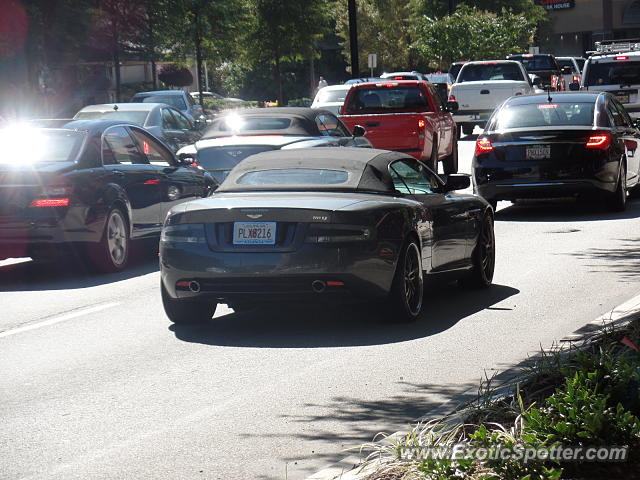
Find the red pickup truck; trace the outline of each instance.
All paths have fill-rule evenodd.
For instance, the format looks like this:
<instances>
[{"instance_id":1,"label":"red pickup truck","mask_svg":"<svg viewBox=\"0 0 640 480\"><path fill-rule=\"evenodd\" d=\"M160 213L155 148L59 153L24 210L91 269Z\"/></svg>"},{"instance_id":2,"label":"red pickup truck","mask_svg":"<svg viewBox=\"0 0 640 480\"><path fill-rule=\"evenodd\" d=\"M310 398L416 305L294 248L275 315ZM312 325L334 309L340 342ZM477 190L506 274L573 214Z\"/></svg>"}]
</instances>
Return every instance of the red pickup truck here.
<instances>
[{"instance_id":1,"label":"red pickup truck","mask_svg":"<svg viewBox=\"0 0 640 480\"><path fill-rule=\"evenodd\" d=\"M457 136L457 127L450 112L457 110L455 102L444 104L435 87L427 81L392 81L394 80L356 84L350 89L340 110L340 119L353 131L354 125L363 125L367 131L366 136L375 148L405 152L422 161L437 172L437 162L442 161L444 174L456 173L458 169Z\"/></svg>"}]
</instances>

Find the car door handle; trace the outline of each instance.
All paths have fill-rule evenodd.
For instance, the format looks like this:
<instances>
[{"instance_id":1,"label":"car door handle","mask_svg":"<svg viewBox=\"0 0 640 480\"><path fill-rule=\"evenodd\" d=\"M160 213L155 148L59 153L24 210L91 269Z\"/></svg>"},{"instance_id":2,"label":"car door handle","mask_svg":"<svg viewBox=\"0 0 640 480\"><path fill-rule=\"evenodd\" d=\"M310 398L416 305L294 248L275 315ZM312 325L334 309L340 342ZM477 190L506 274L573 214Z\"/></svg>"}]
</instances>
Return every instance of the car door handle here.
<instances>
[{"instance_id":1,"label":"car door handle","mask_svg":"<svg viewBox=\"0 0 640 480\"><path fill-rule=\"evenodd\" d=\"M366 122L365 125L369 127L376 127L380 125L380 122L376 122L378 121L374 122Z\"/></svg>"},{"instance_id":2,"label":"car door handle","mask_svg":"<svg viewBox=\"0 0 640 480\"><path fill-rule=\"evenodd\" d=\"M120 177L122 177L126 174L122 171L118 170L113 170L112 173L117 176Z\"/></svg>"},{"instance_id":3,"label":"car door handle","mask_svg":"<svg viewBox=\"0 0 640 480\"><path fill-rule=\"evenodd\" d=\"M483 90L482 91L481 89L480 94L490 94L490 91L485 89Z\"/></svg>"},{"instance_id":4,"label":"car door handle","mask_svg":"<svg viewBox=\"0 0 640 480\"><path fill-rule=\"evenodd\" d=\"M169 174L174 173L177 169L177 167L167 167L162 170L162 172L165 174Z\"/></svg>"}]
</instances>

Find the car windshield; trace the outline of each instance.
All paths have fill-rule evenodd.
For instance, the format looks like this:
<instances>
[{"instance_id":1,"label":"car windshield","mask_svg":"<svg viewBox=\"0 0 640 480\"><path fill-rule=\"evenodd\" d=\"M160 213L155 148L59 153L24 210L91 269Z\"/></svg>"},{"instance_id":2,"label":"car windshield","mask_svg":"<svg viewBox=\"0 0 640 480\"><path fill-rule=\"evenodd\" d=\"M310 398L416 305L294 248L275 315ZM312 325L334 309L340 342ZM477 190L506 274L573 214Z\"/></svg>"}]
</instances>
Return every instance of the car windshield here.
<instances>
[{"instance_id":1,"label":"car windshield","mask_svg":"<svg viewBox=\"0 0 640 480\"><path fill-rule=\"evenodd\" d=\"M351 112L371 112L376 111L383 112L386 110L398 110L407 109L424 111L428 109L428 104L424 93L419 87L394 87L392 83L387 86L380 88L367 88L358 90L350 98L347 110Z\"/></svg>"},{"instance_id":2,"label":"car windshield","mask_svg":"<svg viewBox=\"0 0 640 480\"><path fill-rule=\"evenodd\" d=\"M595 86L602 85L636 85L640 84L640 61L630 61L620 61L597 63L590 63L588 67L588 73L585 85L591 85Z\"/></svg>"},{"instance_id":3,"label":"car windshield","mask_svg":"<svg viewBox=\"0 0 640 480\"><path fill-rule=\"evenodd\" d=\"M81 111L76 114L74 118L78 120L94 120L99 119L118 120L130 122L144 125L149 114L149 111L120 111L110 110L108 111Z\"/></svg>"},{"instance_id":4,"label":"car windshield","mask_svg":"<svg viewBox=\"0 0 640 480\"><path fill-rule=\"evenodd\" d=\"M580 102L552 103L546 102L540 104L506 105L496 114L489 127L490 130L501 130L515 128L521 128L555 126L593 126L595 102Z\"/></svg>"},{"instance_id":5,"label":"car windshield","mask_svg":"<svg viewBox=\"0 0 640 480\"><path fill-rule=\"evenodd\" d=\"M318 94L317 104L319 103L344 102L349 89L341 90L330 90L322 89Z\"/></svg>"},{"instance_id":6,"label":"car windshield","mask_svg":"<svg viewBox=\"0 0 640 480\"><path fill-rule=\"evenodd\" d=\"M302 186L321 185L338 185L347 182L348 178L348 172L340 170L301 168L287 168L283 169L264 170L249 172L243 175L237 180L237 184L260 186L266 187L271 186L275 187L280 186L293 186L298 185Z\"/></svg>"},{"instance_id":7,"label":"car windshield","mask_svg":"<svg viewBox=\"0 0 640 480\"><path fill-rule=\"evenodd\" d=\"M141 96L135 95L132 98L132 103L140 102L143 103L162 103L170 105L180 110L187 110L187 106L182 95L159 95Z\"/></svg>"},{"instance_id":8,"label":"car windshield","mask_svg":"<svg viewBox=\"0 0 640 480\"><path fill-rule=\"evenodd\" d=\"M524 81L522 73L517 64L511 63L487 63L485 64L468 64L463 67L459 75L458 82L483 81L510 80Z\"/></svg>"},{"instance_id":9,"label":"car windshield","mask_svg":"<svg viewBox=\"0 0 640 480\"><path fill-rule=\"evenodd\" d=\"M553 57L544 55L533 55L529 56L510 56L509 59L514 60L520 61L524 66L527 71L531 72L540 71L557 70L557 66L555 61Z\"/></svg>"},{"instance_id":10,"label":"car windshield","mask_svg":"<svg viewBox=\"0 0 640 480\"><path fill-rule=\"evenodd\" d=\"M0 129L0 144L2 148L0 156L0 163L7 164L61 162L74 161L80 149L85 135L81 132L64 130L43 129L13 126Z\"/></svg>"},{"instance_id":11,"label":"car windshield","mask_svg":"<svg viewBox=\"0 0 640 480\"><path fill-rule=\"evenodd\" d=\"M234 146L205 148L198 151L198 165L211 173L220 184L225 179L230 170L247 157L254 154L274 149L274 147L262 145L256 146L249 146L240 145Z\"/></svg>"}]
</instances>

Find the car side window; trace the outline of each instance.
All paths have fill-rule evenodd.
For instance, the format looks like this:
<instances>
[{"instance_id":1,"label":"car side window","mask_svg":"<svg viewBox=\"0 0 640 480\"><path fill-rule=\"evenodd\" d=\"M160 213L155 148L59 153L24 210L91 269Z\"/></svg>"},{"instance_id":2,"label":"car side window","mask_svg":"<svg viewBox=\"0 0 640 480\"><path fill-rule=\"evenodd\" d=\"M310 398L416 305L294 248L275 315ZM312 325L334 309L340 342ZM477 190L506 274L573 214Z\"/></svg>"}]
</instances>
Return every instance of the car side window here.
<instances>
[{"instance_id":1,"label":"car side window","mask_svg":"<svg viewBox=\"0 0 640 480\"><path fill-rule=\"evenodd\" d=\"M145 164L146 162L143 156L138 149L135 142L131 137L127 129L121 126L108 128L103 134L102 141L102 157L103 165L124 164L122 165L133 164Z\"/></svg>"},{"instance_id":2,"label":"car side window","mask_svg":"<svg viewBox=\"0 0 640 480\"><path fill-rule=\"evenodd\" d=\"M615 109L619 114L623 123L621 124L627 127L632 127L633 123L625 108L617 101L615 99L612 103L612 104Z\"/></svg>"},{"instance_id":3,"label":"car side window","mask_svg":"<svg viewBox=\"0 0 640 480\"><path fill-rule=\"evenodd\" d=\"M614 127L615 126L626 126L625 124L625 120L622 114L615 106L613 102L610 102L607 107L607 109L609 113L612 118Z\"/></svg>"},{"instance_id":4,"label":"car side window","mask_svg":"<svg viewBox=\"0 0 640 480\"><path fill-rule=\"evenodd\" d=\"M174 130L179 129L178 125L171 111L167 108L162 108L162 123L163 129Z\"/></svg>"},{"instance_id":5,"label":"car side window","mask_svg":"<svg viewBox=\"0 0 640 480\"><path fill-rule=\"evenodd\" d=\"M317 115L315 120L319 130L323 136L337 136L335 137L351 136L345 130L338 118L332 115L322 113Z\"/></svg>"},{"instance_id":6,"label":"car side window","mask_svg":"<svg viewBox=\"0 0 640 480\"><path fill-rule=\"evenodd\" d=\"M135 136L140 148L146 156L148 160L152 165L170 167L175 165L175 161L172 154L157 141L147 133L137 129L132 128L133 135Z\"/></svg>"},{"instance_id":7,"label":"car side window","mask_svg":"<svg viewBox=\"0 0 640 480\"><path fill-rule=\"evenodd\" d=\"M444 104L442 100L441 96L433 85L429 85L429 90L436 104L436 105L440 111L444 111Z\"/></svg>"},{"instance_id":8,"label":"car side window","mask_svg":"<svg viewBox=\"0 0 640 480\"><path fill-rule=\"evenodd\" d=\"M432 194L436 192L438 187L437 181L424 165L415 160L405 159L394 162L388 167L396 190L402 193L409 194Z\"/></svg>"},{"instance_id":9,"label":"car side window","mask_svg":"<svg viewBox=\"0 0 640 480\"><path fill-rule=\"evenodd\" d=\"M179 129L184 130L192 130L193 128L190 122L183 114L176 110L171 112L173 115L177 124Z\"/></svg>"}]
</instances>

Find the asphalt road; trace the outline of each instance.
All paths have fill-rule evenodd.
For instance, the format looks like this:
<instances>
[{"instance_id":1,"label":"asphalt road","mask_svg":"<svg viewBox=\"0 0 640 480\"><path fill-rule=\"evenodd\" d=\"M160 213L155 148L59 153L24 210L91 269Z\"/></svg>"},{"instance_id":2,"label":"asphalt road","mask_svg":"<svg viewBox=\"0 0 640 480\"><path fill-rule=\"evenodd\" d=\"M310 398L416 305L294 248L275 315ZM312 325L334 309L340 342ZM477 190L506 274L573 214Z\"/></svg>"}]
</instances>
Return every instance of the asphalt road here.
<instances>
[{"instance_id":1,"label":"asphalt road","mask_svg":"<svg viewBox=\"0 0 640 480\"><path fill-rule=\"evenodd\" d=\"M150 247L124 275L93 275L71 265L56 269L24 262L0 267L0 478L93 479L195 479L300 479L348 454L342 450L370 440L378 431L393 432L478 383L486 369L510 369L541 345L547 346L639 292L640 256L638 225L640 202L634 200L625 214L611 214L570 203L500 204L497 216L497 268L492 289L467 293L453 285L429 289L423 316L416 324L392 326L379 321L372 312L357 307L324 311L288 306L242 314L221 307L214 322L196 327L172 327L161 307L156 255ZM468 171L473 143L465 140L461 145L461 171Z\"/></svg>"}]
</instances>

